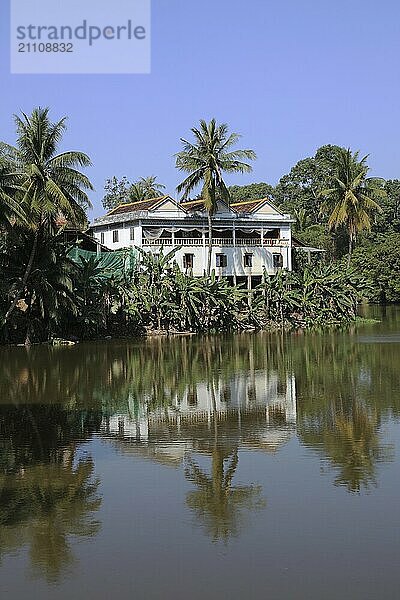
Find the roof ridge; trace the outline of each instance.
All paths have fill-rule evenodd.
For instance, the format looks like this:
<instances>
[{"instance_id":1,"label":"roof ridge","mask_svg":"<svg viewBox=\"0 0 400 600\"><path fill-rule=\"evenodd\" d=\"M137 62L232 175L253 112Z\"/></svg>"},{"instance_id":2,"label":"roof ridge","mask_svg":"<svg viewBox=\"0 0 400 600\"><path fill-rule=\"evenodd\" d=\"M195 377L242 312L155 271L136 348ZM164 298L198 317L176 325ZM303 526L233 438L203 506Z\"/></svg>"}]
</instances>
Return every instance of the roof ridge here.
<instances>
[{"instance_id":1,"label":"roof ridge","mask_svg":"<svg viewBox=\"0 0 400 600\"><path fill-rule=\"evenodd\" d=\"M191 204L203 203L204 205L205 200L201 198L201 199L192 200L181 202L183 201L177 203L180 205L184 205ZM233 203L229 203L222 198L218 198L217 197L216 202L220 202L226 206L228 207Z\"/></svg>"},{"instance_id":2,"label":"roof ridge","mask_svg":"<svg viewBox=\"0 0 400 600\"><path fill-rule=\"evenodd\" d=\"M202 199L199 199L195 200L191 200L178 202L178 204L190 204L199 203L203 202L204 204L204 200Z\"/></svg>"},{"instance_id":3,"label":"roof ridge","mask_svg":"<svg viewBox=\"0 0 400 600\"><path fill-rule=\"evenodd\" d=\"M107 216L112 214L115 211L123 206L132 206L136 204L141 204L145 202L149 202L157 200L161 200L166 198L170 196L167 194L162 196L158 196L151 198L145 199L133 202L125 203L121 203L112 209L107 213Z\"/></svg>"},{"instance_id":4,"label":"roof ridge","mask_svg":"<svg viewBox=\"0 0 400 600\"><path fill-rule=\"evenodd\" d=\"M235 205L253 203L257 203L269 201L269 198L267 197L263 197L265 198L255 199L250 199L238 201L230 202L231 206Z\"/></svg>"},{"instance_id":5,"label":"roof ridge","mask_svg":"<svg viewBox=\"0 0 400 600\"><path fill-rule=\"evenodd\" d=\"M238 207L242 205L251 204L251 203L260 205L260 204L264 203L269 203L269 204L275 211L281 215L284 215L283 211L279 208L277 206L273 200L270 197L266 196L266 197L256 200L251 200L241 201L234 203L230 203L233 208L236 206ZM251 211L256 213L256 210ZM257 208L256 206L255 209Z\"/></svg>"}]
</instances>

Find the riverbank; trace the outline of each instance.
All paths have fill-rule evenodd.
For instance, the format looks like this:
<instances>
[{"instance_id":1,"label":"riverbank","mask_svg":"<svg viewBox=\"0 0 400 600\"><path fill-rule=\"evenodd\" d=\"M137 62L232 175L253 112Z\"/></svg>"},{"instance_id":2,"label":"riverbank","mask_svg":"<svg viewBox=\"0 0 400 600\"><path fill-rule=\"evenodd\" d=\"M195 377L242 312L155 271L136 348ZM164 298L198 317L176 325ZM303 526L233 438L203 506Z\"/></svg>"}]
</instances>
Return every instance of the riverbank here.
<instances>
[{"instance_id":1,"label":"riverbank","mask_svg":"<svg viewBox=\"0 0 400 600\"><path fill-rule=\"evenodd\" d=\"M12 344L2 344L1 347L13 347L42 346L65 347L73 346L87 342L134 342L139 340L154 339L188 338L209 335L220 335L233 334L240 335L264 333L274 334L283 333L287 334L318 333L322 333L330 331L348 331L369 325L379 325L380 321L379 319L357 316L354 320L341 325L327 325L324 327L317 326L313 327L306 327L289 323L284 323L283 327L279 322L270 323L269 327L261 329L251 328L234 331L230 330L203 332L166 330L146 329L145 331L127 336L122 333L118 333L113 336L107 335L100 335L92 338L80 339L53 338L49 340L27 344L22 343Z\"/></svg>"},{"instance_id":2,"label":"riverbank","mask_svg":"<svg viewBox=\"0 0 400 600\"><path fill-rule=\"evenodd\" d=\"M264 274L261 283L252 290L230 285L226 279L212 275L198 278L185 275L174 261L174 252L156 255L143 253L140 264L123 271L117 271L104 267L96 257L80 257L78 261L71 260L67 246L58 243L51 247L55 261L43 267L39 278L32 281L33 288L27 287L10 313L10 306L16 301L15 291L2 299L0 307L4 317L0 334L2 343L30 345L37 342L47 342L55 338L69 340L87 340L108 337L134 337L178 332L188 334L245 331L268 331L340 327L355 322L358 307L367 284L354 269L345 268L339 263L313 266L308 265L299 273L280 270L274 275ZM48 279L52 281L51 287L46 283Z\"/></svg>"},{"instance_id":3,"label":"riverbank","mask_svg":"<svg viewBox=\"0 0 400 600\"><path fill-rule=\"evenodd\" d=\"M251 291L237 286L232 286L224 279L218 279L214 276L198 278L188 277L172 262L172 257L161 256L146 255L139 269L128 274L118 275L108 273L93 259L82 259L70 272L70 290L50 311L43 299L44 291L39 289L31 298L21 299L12 317L2 328L2 343L30 345L37 342L47 342L53 339L85 340L109 337L140 337L144 335L159 335L254 331L269 331L341 327L356 322L357 306L363 295L364 283L353 270L330 264L305 268L301 274L282 270L271 276L265 273L261 284Z\"/></svg>"}]
</instances>

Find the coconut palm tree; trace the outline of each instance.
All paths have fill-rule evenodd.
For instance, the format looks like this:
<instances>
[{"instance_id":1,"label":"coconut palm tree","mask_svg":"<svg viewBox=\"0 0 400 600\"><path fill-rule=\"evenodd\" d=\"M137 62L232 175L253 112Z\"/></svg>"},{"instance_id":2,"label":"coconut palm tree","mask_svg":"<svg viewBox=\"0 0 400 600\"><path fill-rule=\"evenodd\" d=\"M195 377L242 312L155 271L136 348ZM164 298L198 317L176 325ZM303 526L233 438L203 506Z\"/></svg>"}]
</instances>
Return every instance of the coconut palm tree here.
<instances>
[{"instance_id":1,"label":"coconut palm tree","mask_svg":"<svg viewBox=\"0 0 400 600\"><path fill-rule=\"evenodd\" d=\"M71 224L80 227L86 224L86 209L91 206L86 191L94 189L86 175L79 171L79 167L88 167L91 163L89 157L84 153L76 151L68 151L58 154L56 153L66 127L66 117L54 123L49 118L49 109L38 107L29 116L22 112L22 117L15 116L17 135L16 147L8 146L8 151L20 175L22 182L22 190L18 197L18 201L25 212L34 232L32 248L20 286L5 316L5 323L9 319L17 304L25 287L32 269L40 235L43 231L52 235L57 227L57 220L62 214Z\"/></svg>"},{"instance_id":2,"label":"coconut palm tree","mask_svg":"<svg viewBox=\"0 0 400 600\"><path fill-rule=\"evenodd\" d=\"M210 275L211 269L212 243L212 217L216 210L218 196L228 202L230 198L229 191L223 179L223 173L240 173L251 172L252 167L243 160L253 160L257 157L253 150L230 150L240 139L240 134L234 133L228 134L228 124L217 125L213 118L208 124L205 120L200 120L200 127L191 129L194 136L194 143L182 138L183 150L176 154L176 167L180 170L190 174L177 187L178 193L182 193L182 200L187 199L192 191L202 184L202 198L208 214L208 225L209 237L207 275Z\"/></svg>"},{"instance_id":3,"label":"coconut palm tree","mask_svg":"<svg viewBox=\"0 0 400 600\"><path fill-rule=\"evenodd\" d=\"M144 190L142 186L139 182L134 182L129 189L129 201L131 202L135 202L144 201L145 199L145 195Z\"/></svg>"},{"instance_id":4,"label":"coconut palm tree","mask_svg":"<svg viewBox=\"0 0 400 600\"><path fill-rule=\"evenodd\" d=\"M297 232L301 233L305 231L308 227L312 225L312 221L307 212L305 208L297 208L299 209L295 209L293 215L296 220L296 226Z\"/></svg>"},{"instance_id":5,"label":"coconut palm tree","mask_svg":"<svg viewBox=\"0 0 400 600\"><path fill-rule=\"evenodd\" d=\"M0 227L6 229L17 222L27 225L28 223L25 216L23 208L19 204L16 198L17 194L22 192L22 178L21 173L16 172L11 163L4 157L0 155Z\"/></svg>"},{"instance_id":6,"label":"coconut palm tree","mask_svg":"<svg viewBox=\"0 0 400 600\"><path fill-rule=\"evenodd\" d=\"M163 194L165 189L165 186L156 182L156 176L149 176L147 177L142 177L136 182L132 184L129 190L129 198L131 202L145 201L143 200L154 198Z\"/></svg>"},{"instance_id":7,"label":"coconut palm tree","mask_svg":"<svg viewBox=\"0 0 400 600\"><path fill-rule=\"evenodd\" d=\"M166 187L165 185L156 182L157 177L153 175L146 177L141 177L138 182L142 187L146 199L153 198L159 196L163 194Z\"/></svg>"},{"instance_id":8,"label":"coconut palm tree","mask_svg":"<svg viewBox=\"0 0 400 600\"><path fill-rule=\"evenodd\" d=\"M327 223L330 230L345 226L349 236L348 259L348 265L350 264L351 256L357 235L361 230L371 230L371 217L373 213L382 210L376 200L385 198L384 179L367 177L369 168L366 162L368 155L359 160L359 152L352 153L350 149L339 148L333 160L334 172L331 188L323 190L321 194L325 199L322 209L331 212Z\"/></svg>"}]
</instances>

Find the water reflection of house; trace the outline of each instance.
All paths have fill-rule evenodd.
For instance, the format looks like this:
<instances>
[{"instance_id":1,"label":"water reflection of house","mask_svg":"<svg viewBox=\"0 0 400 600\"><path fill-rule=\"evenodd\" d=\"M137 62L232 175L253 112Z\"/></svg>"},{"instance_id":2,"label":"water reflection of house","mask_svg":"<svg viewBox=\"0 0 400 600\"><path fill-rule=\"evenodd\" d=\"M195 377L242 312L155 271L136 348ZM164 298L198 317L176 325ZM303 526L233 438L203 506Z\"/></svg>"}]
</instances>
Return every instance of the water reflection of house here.
<instances>
[{"instance_id":1,"label":"water reflection of house","mask_svg":"<svg viewBox=\"0 0 400 600\"><path fill-rule=\"evenodd\" d=\"M102 427L102 431L110 435L116 435L119 437L134 439L138 441L144 441L148 440L149 434L149 425L147 415L137 415L133 416L130 412L126 413L117 413L103 418Z\"/></svg>"},{"instance_id":2,"label":"water reflection of house","mask_svg":"<svg viewBox=\"0 0 400 600\"><path fill-rule=\"evenodd\" d=\"M218 438L222 443L226 440L237 445L275 453L295 432L296 416L296 396L294 375L287 375L283 378L275 372L257 371L250 374L238 374L227 381L212 383L201 382L187 387L182 395L173 397L169 405L149 410L146 398L138 405L129 400L126 412L115 413L103 419L102 430L104 435L124 442L125 450L138 451L148 457L173 464L179 463L188 451L200 449L214 434L215 424L218 429Z\"/></svg>"}]
</instances>

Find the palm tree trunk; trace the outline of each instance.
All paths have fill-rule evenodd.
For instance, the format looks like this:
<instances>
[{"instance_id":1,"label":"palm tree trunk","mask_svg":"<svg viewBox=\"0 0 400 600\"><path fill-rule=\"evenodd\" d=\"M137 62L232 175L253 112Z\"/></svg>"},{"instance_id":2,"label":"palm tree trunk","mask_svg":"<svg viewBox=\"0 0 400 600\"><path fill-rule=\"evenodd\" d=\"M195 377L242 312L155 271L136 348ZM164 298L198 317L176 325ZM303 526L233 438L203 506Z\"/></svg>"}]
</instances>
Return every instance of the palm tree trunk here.
<instances>
[{"instance_id":1,"label":"palm tree trunk","mask_svg":"<svg viewBox=\"0 0 400 600\"><path fill-rule=\"evenodd\" d=\"M30 322L28 321L24 345L28 347L31 346L32 340L31 342L32 334L32 326Z\"/></svg>"},{"instance_id":2,"label":"palm tree trunk","mask_svg":"<svg viewBox=\"0 0 400 600\"><path fill-rule=\"evenodd\" d=\"M350 234L349 240L349 244L348 257L347 267L350 267L351 258L353 247L353 234Z\"/></svg>"},{"instance_id":3,"label":"palm tree trunk","mask_svg":"<svg viewBox=\"0 0 400 600\"><path fill-rule=\"evenodd\" d=\"M35 232L32 248L25 272L22 279L21 285L19 291L16 295L9 308L6 314L4 319L4 323L6 323L14 311L24 289L32 269L33 264L37 249L39 232L38 229Z\"/></svg>"},{"instance_id":4,"label":"palm tree trunk","mask_svg":"<svg viewBox=\"0 0 400 600\"><path fill-rule=\"evenodd\" d=\"M211 214L212 213L208 212L208 230L209 236L208 247L208 251L207 272L207 276L210 276L211 270L212 249L212 219Z\"/></svg>"},{"instance_id":5,"label":"palm tree trunk","mask_svg":"<svg viewBox=\"0 0 400 600\"><path fill-rule=\"evenodd\" d=\"M27 296L29 296L26 300L26 301L28 307L26 311L26 315L27 323L24 345L28 347L31 345L32 332L32 328L31 313L33 301L34 301L33 295L32 293Z\"/></svg>"}]
</instances>

